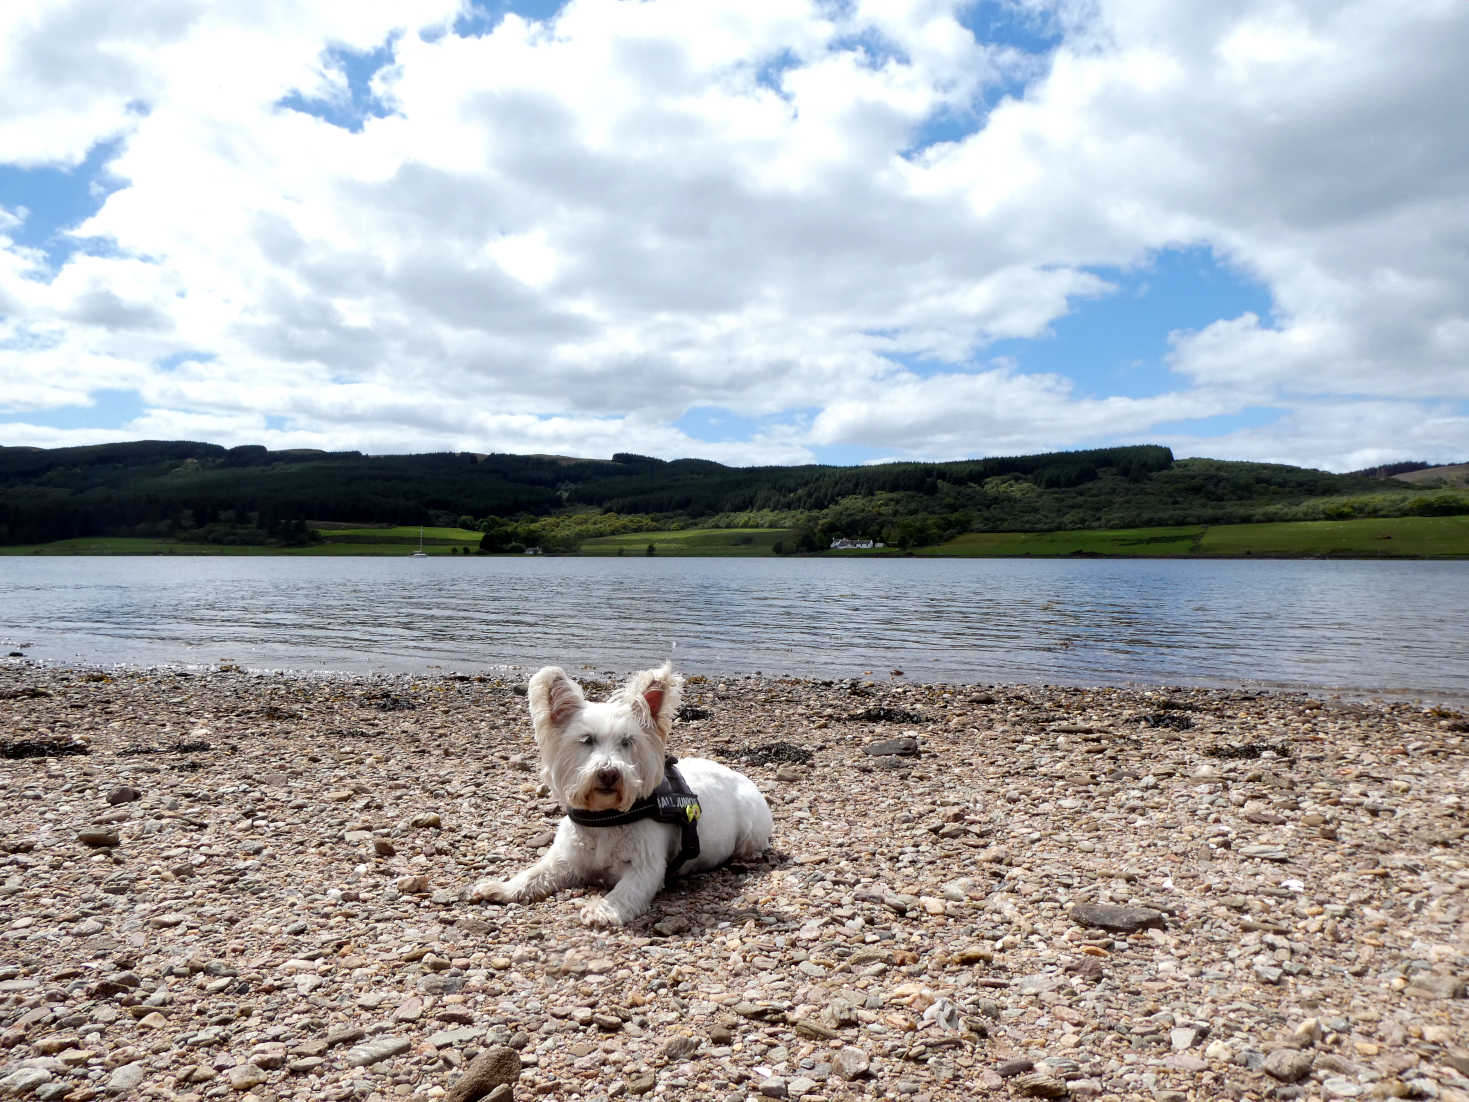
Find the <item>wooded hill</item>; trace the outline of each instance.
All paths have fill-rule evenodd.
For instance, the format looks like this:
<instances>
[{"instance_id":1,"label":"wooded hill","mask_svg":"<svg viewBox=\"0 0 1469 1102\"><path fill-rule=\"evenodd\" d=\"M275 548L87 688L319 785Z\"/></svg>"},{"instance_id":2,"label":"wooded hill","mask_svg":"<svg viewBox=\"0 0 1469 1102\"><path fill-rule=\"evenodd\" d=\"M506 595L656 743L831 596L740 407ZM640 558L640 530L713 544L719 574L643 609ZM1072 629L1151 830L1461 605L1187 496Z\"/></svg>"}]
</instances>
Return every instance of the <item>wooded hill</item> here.
<instances>
[{"instance_id":1,"label":"wooded hill","mask_svg":"<svg viewBox=\"0 0 1469 1102\"><path fill-rule=\"evenodd\" d=\"M1177 461L1164 446L1136 446L942 463L737 468L699 459L668 461L624 453L607 460L469 453L369 456L356 452L278 451L187 442L145 441L61 449L0 447L0 545L30 544L83 536L145 536L233 543L300 543L315 523L459 525L493 533L537 523L537 532L574 531L579 537L653 526L783 527L797 533L790 549L824 547L832 535L881 539L900 546L926 544L967 531L1017 531L1322 518L1337 516L1467 513L1469 494L1279 465L1196 459Z\"/></svg>"}]
</instances>

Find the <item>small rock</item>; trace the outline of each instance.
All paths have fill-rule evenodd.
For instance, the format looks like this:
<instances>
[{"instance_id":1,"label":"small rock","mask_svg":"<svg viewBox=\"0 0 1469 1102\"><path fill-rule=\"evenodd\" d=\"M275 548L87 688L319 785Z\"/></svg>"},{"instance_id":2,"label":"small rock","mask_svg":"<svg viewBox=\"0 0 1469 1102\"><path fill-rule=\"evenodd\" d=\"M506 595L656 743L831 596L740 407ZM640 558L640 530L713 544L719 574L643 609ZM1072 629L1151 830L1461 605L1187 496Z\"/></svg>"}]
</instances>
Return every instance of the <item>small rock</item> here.
<instances>
[{"instance_id":1,"label":"small rock","mask_svg":"<svg viewBox=\"0 0 1469 1102\"><path fill-rule=\"evenodd\" d=\"M354 1044L365 1036L364 1030L359 1027L344 1027L329 1032L326 1037L324 1043L327 1049L347 1044Z\"/></svg>"},{"instance_id":2,"label":"small rock","mask_svg":"<svg viewBox=\"0 0 1469 1102\"><path fill-rule=\"evenodd\" d=\"M389 839L380 837L373 840L373 848L376 856L385 858L394 856L397 852L395 847Z\"/></svg>"},{"instance_id":3,"label":"small rock","mask_svg":"<svg viewBox=\"0 0 1469 1102\"><path fill-rule=\"evenodd\" d=\"M123 1094L133 1091L142 1083L146 1073L145 1065L141 1062L133 1062L120 1066L114 1070L108 1080L105 1088L108 1093L117 1094Z\"/></svg>"},{"instance_id":4,"label":"small rock","mask_svg":"<svg viewBox=\"0 0 1469 1102\"><path fill-rule=\"evenodd\" d=\"M229 1069L228 1076L229 1085L234 1091L246 1091L266 1081L267 1077L264 1071L252 1064L244 1063L235 1066Z\"/></svg>"},{"instance_id":5,"label":"small rock","mask_svg":"<svg viewBox=\"0 0 1469 1102\"><path fill-rule=\"evenodd\" d=\"M1176 1052L1182 1052L1194 1046L1199 1038L1199 1031L1190 1027L1179 1027L1170 1031L1170 1042L1172 1049Z\"/></svg>"},{"instance_id":6,"label":"small rock","mask_svg":"<svg viewBox=\"0 0 1469 1102\"><path fill-rule=\"evenodd\" d=\"M52 1080L52 1073L44 1068L36 1067L22 1067L0 1078L0 1094L22 1096L32 1093Z\"/></svg>"},{"instance_id":7,"label":"small rock","mask_svg":"<svg viewBox=\"0 0 1469 1102\"><path fill-rule=\"evenodd\" d=\"M1167 929L1167 917L1163 912L1148 908L1079 902L1075 904L1070 912L1072 920L1083 926L1094 927L1120 932L1134 932L1146 928Z\"/></svg>"},{"instance_id":8,"label":"small rock","mask_svg":"<svg viewBox=\"0 0 1469 1102\"><path fill-rule=\"evenodd\" d=\"M444 1095L444 1102L474 1102L504 1087L508 1098L510 1089L519 1078L521 1069L520 1057L514 1049L501 1045L485 1048L471 1063L462 1077L453 1084Z\"/></svg>"},{"instance_id":9,"label":"small rock","mask_svg":"<svg viewBox=\"0 0 1469 1102\"><path fill-rule=\"evenodd\" d=\"M1244 857L1277 862L1284 862L1290 859L1286 849L1282 846L1274 844L1255 844L1242 847L1238 852Z\"/></svg>"},{"instance_id":10,"label":"small rock","mask_svg":"<svg viewBox=\"0 0 1469 1102\"><path fill-rule=\"evenodd\" d=\"M700 1045L699 1039L691 1036L679 1034L669 1038L660 1046L660 1052L665 1059L671 1061L681 1060L690 1055L698 1049Z\"/></svg>"},{"instance_id":11,"label":"small rock","mask_svg":"<svg viewBox=\"0 0 1469 1102\"><path fill-rule=\"evenodd\" d=\"M1035 1063L1027 1059L1019 1058L1004 1060L996 1066L995 1071L1003 1078L1011 1078L1022 1073L1032 1071Z\"/></svg>"},{"instance_id":12,"label":"small rock","mask_svg":"<svg viewBox=\"0 0 1469 1102\"><path fill-rule=\"evenodd\" d=\"M106 803L114 806L140 799L142 794L137 788L126 785L121 785L112 789L106 796Z\"/></svg>"},{"instance_id":13,"label":"small rock","mask_svg":"<svg viewBox=\"0 0 1469 1102\"><path fill-rule=\"evenodd\" d=\"M918 756L920 752L918 740L915 736L902 736L872 743L862 748L865 754L876 757L907 756Z\"/></svg>"},{"instance_id":14,"label":"small rock","mask_svg":"<svg viewBox=\"0 0 1469 1102\"><path fill-rule=\"evenodd\" d=\"M1314 1060L1314 1053L1296 1049L1282 1048L1267 1054L1264 1061L1263 1068L1269 1075L1285 1083L1295 1083L1306 1077L1310 1073Z\"/></svg>"},{"instance_id":15,"label":"small rock","mask_svg":"<svg viewBox=\"0 0 1469 1102\"><path fill-rule=\"evenodd\" d=\"M762 1081L758 1086L758 1091L762 1096L772 1098L787 1098L789 1094L787 1082L782 1078L775 1075Z\"/></svg>"},{"instance_id":16,"label":"small rock","mask_svg":"<svg viewBox=\"0 0 1469 1102\"><path fill-rule=\"evenodd\" d=\"M687 931L691 927L688 919L681 915L675 915L660 920L653 925L653 931L661 936L672 936Z\"/></svg>"},{"instance_id":17,"label":"small rock","mask_svg":"<svg viewBox=\"0 0 1469 1102\"><path fill-rule=\"evenodd\" d=\"M434 812L428 812L415 815L410 822L411 826L417 828L442 828L441 819L439 814Z\"/></svg>"},{"instance_id":18,"label":"small rock","mask_svg":"<svg viewBox=\"0 0 1469 1102\"><path fill-rule=\"evenodd\" d=\"M793 1098L800 1098L816 1089L817 1083L809 1077L797 1076L789 1080L787 1084L787 1096Z\"/></svg>"},{"instance_id":19,"label":"small rock","mask_svg":"<svg viewBox=\"0 0 1469 1102\"><path fill-rule=\"evenodd\" d=\"M408 1038L387 1036L373 1039L350 1049L347 1054L346 1061L348 1065L362 1067L369 1066L409 1050L411 1043Z\"/></svg>"},{"instance_id":20,"label":"small rock","mask_svg":"<svg viewBox=\"0 0 1469 1102\"><path fill-rule=\"evenodd\" d=\"M863 1050L852 1046L845 1046L832 1055L831 1060L833 1071L844 1079L853 1080L868 1074L870 1067L869 1058Z\"/></svg>"},{"instance_id":21,"label":"small rock","mask_svg":"<svg viewBox=\"0 0 1469 1102\"><path fill-rule=\"evenodd\" d=\"M1037 1072L1026 1072L1013 1077L1010 1082L1011 1091L1024 1097L1053 1098L1066 1098L1069 1094L1069 1090L1064 1080Z\"/></svg>"},{"instance_id":22,"label":"small rock","mask_svg":"<svg viewBox=\"0 0 1469 1102\"><path fill-rule=\"evenodd\" d=\"M1466 985L1464 980L1456 976L1433 973L1420 972L1411 977L1405 991L1407 995L1420 998L1446 1000L1466 997Z\"/></svg>"},{"instance_id":23,"label":"small rock","mask_svg":"<svg viewBox=\"0 0 1469 1102\"><path fill-rule=\"evenodd\" d=\"M111 827L95 826L78 831L77 840L84 845L95 848L111 848L120 845L120 838L117 830Z\"/></svg>"}]
</instances>

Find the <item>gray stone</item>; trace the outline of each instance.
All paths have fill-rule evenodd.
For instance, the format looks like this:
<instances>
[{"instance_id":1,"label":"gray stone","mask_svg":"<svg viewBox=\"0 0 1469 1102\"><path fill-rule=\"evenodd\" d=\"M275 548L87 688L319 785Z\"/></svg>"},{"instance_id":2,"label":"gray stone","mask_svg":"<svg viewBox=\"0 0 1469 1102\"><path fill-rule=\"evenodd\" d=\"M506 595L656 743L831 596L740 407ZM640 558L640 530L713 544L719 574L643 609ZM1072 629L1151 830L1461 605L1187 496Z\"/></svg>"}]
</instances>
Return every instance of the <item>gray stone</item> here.
<instances>
[{"instance_id":1,"label":"gray stone","mask_svg":"<svg viewBox=\"0 0 1469 1102\"><path fill-rule=\"evenodd\" d=\"M108 1080L105 1088L108 1093L119 1094L130 1092L136 1089L143 1081L146 1074L146 1069L144 1063L135 1061L121 1066L114 1070Z\"/></svg>"},{"instance_id":2,"label":"gray stone","mask_svg":"<svg viewBox=\"0 0 1469 1102\"><path fill-rule=\"evenodd\" d=\"M1332 1097L1351 1098L1357 1097L1363 1093L1364 1088L1353 1080L1342 1077L1333 1077L1323 1080L1322 1086L1326 1093Z\"/></svg>"},{"instance_id":3,"label":"gray stone","mask_svg":"<svg viewBox=\"0 0 1469 1102\"><path fill-rule=\"evenodd\" d=\"M364 1030L359 1027L344 1027L328 1033L325 1039L325 1048L331 1048L346 1044L354 1044L365 1036Z\"/></svg>"},{"instance_id":4,"label":"gray stone","mask_svg":"<svg viewBox=\"0 0 1469 1102\"><path fill-rule=\"evenodd\" d=\"M1415 997L1433 999L1453 999L1466 997L1466 982L1457 976L1420 972L1410 978L1405 994Z\"/></svg>"},{"instance_id":5,"label":"gray stone","mask_svg":"<svg viewBox=\"0 0 1469 1102\"><path fill-rule=\"evenodd\" d=\"M410 1039L403 1037L386 1036L373 1039L352 1048L347 1052L346 1061L348 1065L362 1067L369 1066L407 1051L411 1048Z\"/></svg>"},{"instance_id":6,"label":"gray stone","mask_svg":"<svg viewBox=\"0 0 1469 1102\"><path fill-rule=\"evenodd\" d=\"M831 1060L833 1071L844 1079L853 1080L868 1074L870 1067L869 1058L863 1050L854 1046L845 1046L832 1055Z\"/></svg>"},{"instance_id":7,"label":"gray stone","mask_svg":"<svg viewBox=\"0 0 1469 1102\"><path fill-rule=\"evenodd\" d=\"M1266 1055L1263 1068L1269 1075L1285 1083L1295 1083L1305 1078L1311 1071L1314 1061L1314 1054L1308 1051L1287 1048L1276 1050Z\"/></svg>"},{"instance_id":8,"label":"gray stone","mask_svg":"<svg viewBox=\"0 0 1469 1102\"><path fill-rule=\"evenodd\" d=\"M1000 1062L994 1070L1003 1078L1011 1078L1022 1073L1032 1071L1035 1063L1025 1058L1014 1058Z\"/></svg>"},{"instance_id":9,"label":"gray stone","mask_svg":"<svg viewBox=\"0 0 1469 1102\"><path fill-rule=\"evenodd\" d=\"M1193 1047L1199 1039L1199 1031L1190 1027L1179 1027L1170 1031L1170 1044L1174 1051L1181 1052Z\"/></svg>"},{"instance_id":10,"label":"gray stone","mask_svg":"<svg viewBox=\"0 0 1469 1102\"><path fill-rule=\"evenodd\" d=\"M803 1097L817 1088L817 1084L813 1079L803 1076L796 1076L788 1081L787 1086L788 1097L797 1098Z\"/></svg>"},{"instance_id":11,"label":"gray stone","mask_svg":"<svg viewBox=\"0 0 1469 1102\"><path fill-rule=\"evenodd\" d=\"M695 1052L701 1046L698 1038L681 1034L668 1038L660 1047L660 1051L663 1057L670 1061L681 1060Z\"/></svg>"},{"instance_id":12,"label":"gray stone","mask_svg":"<svg viewBox=\"0 0 1469 1102\"><path fill-rule=\"evenodd\" d=\"M772 1098L785 1098L789 1095L787 1082L782 1078L775 1075L762 1081L758 1086L758 1091L762 1096Z\"/></svg>"},{"instance_id":13,"label":"gray stone","mask_svg":"<svg viewBox=\"0 0 1469 1102\"><path fill-rule=\"evenodd\" d=\"M465 1026L452 1029L438 1031L430 1035L427 1042L435 1048L460 1047L482 1036L485 1031L482 1027Z\"/></svg>"},{"instance_id":14,"label":"gray stone","mask_svg":"<svg viewBox=\"0 0 1469 1102\"><path fill-rule=\"evenodd\" d=\"M1146 928L1167 929L1167 916L1162 912L1149 908L1080 902L1075 904L1070 912L1072 920L1081 925L1119 932L1134 932Z\"/></svg>"},{"instance_id":15,"label":"gray stone","mask_svg":"<svg viewBox=\"0 0 1469 1102\"><path fill-rule=\"evenodd\" d=\"M111 848L120 845L120 836L114 827L95 826L82 829L77 835L77 840L83 844L93 848Z\"/></svg>"},{"instance_id":16,"label":"gray stone","mask_svg":"<svg viewBox=\"0 0 1469 1102\"><path fill-rule=\"evenodd\" d=\"M22 1067L0 1078L0 1093L23 1096L31 1093L52 1080L52 1073L44 1068L36 1067Z\"/></svg>"},{"instance_id":17,"label":"gray stone","mask_svg":"<svg viewBox=\"0 0 1469 1102\"><path fill-rule=\"evenodd\" d=\"M486 1096L494 1097L494 1093L504 1087L506 1097L521 1073L521 1061L514 1049L501 1045L495 1045L485 1049L472 1061L462 1077L451 1086L444 1096L444 1102L473 1102Z\"/></svg>"},{"instance_id":18,"label":"gray stone","mask_svg":"<svg viewBox=\"0 0 1469 1102\"><path fill-rule=\"evenodd\" d=\"M107 804L115 806L140 799L142 794L138 789L127 785L121 785L111 790L106 797Z\"/></svg>"},{"instance_id":19,"label":"gray stone","mask_svg":"<svg viewBox=\"0 0 1469 1102\"><path fill-rule=\"evenodd\" d=\"M1256 844L1244 846L1238 851L1242 856L1262 860L1278 862L1286 862L1289 858L1289 854L1283 846L1272 844Z\"/></svg>"},{"instance_id":20,"label":"gray stone","mask_svg":"<svg viewBox=\"0 0 1469 1102\"><path fill-rule=\"evenodd\" d=\"M228 1072L229 1087L237 1091L246 1091L266 1081L267 1077L264 1071L249 1062L231 1067Z\"/></svg>"},{"instance_id":21,"label":"gray stone","mask_svg":"<svg viewBox=\"0 0 1469 1102\"><path fill-rule=\"evenodd\" d=\"M876 742L863 747L864 753L876 757L882 757L903 756L907 757L916 756L920 754L918 739L913 736L902 736Z\"/></svg>"}]
</instances>

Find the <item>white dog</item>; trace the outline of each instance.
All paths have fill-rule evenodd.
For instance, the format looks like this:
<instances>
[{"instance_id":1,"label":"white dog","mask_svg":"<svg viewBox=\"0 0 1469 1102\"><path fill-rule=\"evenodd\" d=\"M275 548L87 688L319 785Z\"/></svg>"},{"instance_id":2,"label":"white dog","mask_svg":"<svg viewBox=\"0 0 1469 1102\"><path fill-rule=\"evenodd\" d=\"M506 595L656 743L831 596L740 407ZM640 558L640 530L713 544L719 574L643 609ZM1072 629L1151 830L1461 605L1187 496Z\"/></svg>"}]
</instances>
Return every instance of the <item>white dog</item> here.
<instances>
[{"instance_id":1,"label":"white dog","mask_svg":"<svg viewBox=\"0 0 1469 1102\"><path fill-rule=\"evenodd\" d=\"M766 848L774 825L768 803L750 779L712 760L691 758L676 762L665 757L667 740L684 682L668 665L636 674L605 702L587 702L580 686L557 667L542 668L528 683L528 701L544 775L555 799L567 812L546 855L508 881L485 879L471 889L470 900L501 903L538 901L563 888L591 882L610 885L610 892L584 906L580 916L588 926L622 926L646 910L667 876L711 869L734 857L753 858Z\"/></svg>"}]
</instances>

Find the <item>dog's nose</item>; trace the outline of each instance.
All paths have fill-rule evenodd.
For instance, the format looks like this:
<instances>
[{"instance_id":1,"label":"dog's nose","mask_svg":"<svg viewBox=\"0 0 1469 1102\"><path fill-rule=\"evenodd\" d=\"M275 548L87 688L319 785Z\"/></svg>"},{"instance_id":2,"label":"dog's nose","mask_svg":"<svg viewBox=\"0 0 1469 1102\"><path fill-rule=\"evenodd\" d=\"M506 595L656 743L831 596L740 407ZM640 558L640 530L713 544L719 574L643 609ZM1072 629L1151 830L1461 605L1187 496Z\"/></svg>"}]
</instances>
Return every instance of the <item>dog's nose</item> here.
<instances>
[{"instance_id":1,"label":"dog's nose","mask_svg":"<svg viewBox=\"0 0 1469 1102\"><path fill-rule=\"evenodd\" d=\"M620 773L616 768L610 767L601 767L596 772L595 776L600 787L609 789L615 787L620 779Z\"/></svg>"}]
</instances>

